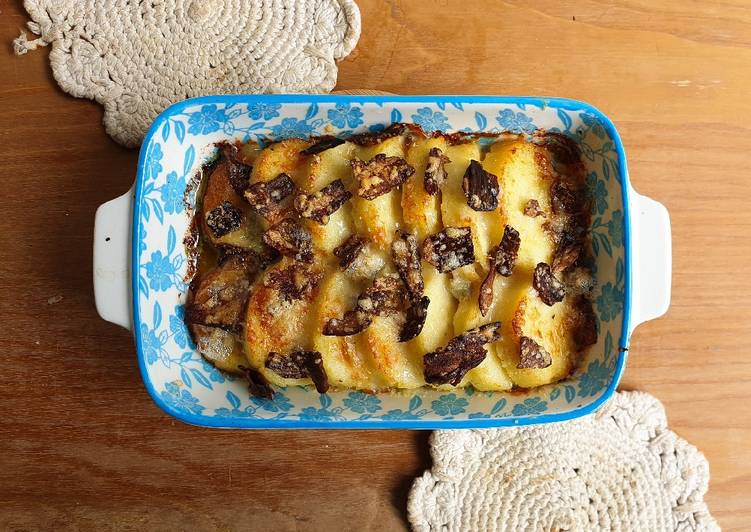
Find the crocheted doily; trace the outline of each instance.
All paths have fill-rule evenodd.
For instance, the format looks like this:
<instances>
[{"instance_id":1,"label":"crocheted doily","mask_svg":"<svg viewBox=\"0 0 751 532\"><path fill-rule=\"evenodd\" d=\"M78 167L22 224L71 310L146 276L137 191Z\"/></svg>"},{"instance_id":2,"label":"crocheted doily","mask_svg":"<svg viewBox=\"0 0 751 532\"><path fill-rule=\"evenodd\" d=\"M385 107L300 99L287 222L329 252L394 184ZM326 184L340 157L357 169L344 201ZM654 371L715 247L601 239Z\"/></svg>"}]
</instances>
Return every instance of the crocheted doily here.
<instances>
[{"instance_id":1,"label":"crocheted doily","mask_svg":"<svg viewBox=\"0 0 751 532\"><path fill-rule=\"evenodd\" d=\"M24 5L32 20L27 26L38 38L30 41L24 33L14 41L15 52L20 55L39 46L52 43L50 60L54 77L63 90L75 96L94 99L105 107L104 124L108 133L117 141L128 146L138 146L153 119L168 105L189 97L219 93L308 92L328 92L335 86L337 72L336 60L345 57L354 49L360 34L360 15L354 0L166 0L137 2L130 0L25 0Z\"/></svg>"},{"instance_id":2,"label":"crocheted doily","mask_svg":"<svg viewBox=\"0 0 751 532\"><path fill-rule=\"evenodd\" d=\"M431 437L433 468L414 482L408 502L409 519L415 531L452 530L638 530L649 531L720 530L702 499L708 487L709 474L707 461L699 451L668 429L664 408L654 397L642 392L621 392L593 415L572 422L508 429L437 431Z\"/></svg>"}]
</instances>

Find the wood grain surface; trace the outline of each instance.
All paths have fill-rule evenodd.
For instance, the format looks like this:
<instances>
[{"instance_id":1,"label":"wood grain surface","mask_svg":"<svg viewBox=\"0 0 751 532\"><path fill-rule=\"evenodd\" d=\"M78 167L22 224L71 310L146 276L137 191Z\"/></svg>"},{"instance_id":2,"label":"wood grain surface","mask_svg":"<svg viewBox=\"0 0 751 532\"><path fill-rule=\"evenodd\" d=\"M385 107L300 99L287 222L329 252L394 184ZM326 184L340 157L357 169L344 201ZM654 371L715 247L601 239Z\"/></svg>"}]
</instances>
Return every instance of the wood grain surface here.
<instances>
[{"instance_id":1,"label":"wood grain surface","mask_svg":"<svg viewBox=\"0 0 751 532\"><path fill-rule=\"evenodd\" d=\"M117 146L103 131L99 106L61 93L52 79L44 48L20 58L12 56L10 42L27 21L19 1L0 0L0 125L0 291L0 350L2 354L0 434L0 530L331 530L406 529L405 502L411 480L429 466L428 433L404 431L223 431L186 426L157 410L142 386L130 333L99 319L94 309L91 278L92 227L96 206L126 191L134 179L137 153ZM674 245L673 302L666 317L639 327L634 336L623 388L650 391L665 403L671 427L705 453L711 465L710 509L726 531L751 528L751 304L751 285L745 280L751 259L751 210L747 205L751 189L751 11L749 1L631 0L556 2L441 0L424 2L361 0L363 35L355 52L340 64L339 89L365 87L406 94L463 93L563 96L592 102L613 119L623 136L635 189L665 203L672 215Z\"/></svg>"}]
</instances>

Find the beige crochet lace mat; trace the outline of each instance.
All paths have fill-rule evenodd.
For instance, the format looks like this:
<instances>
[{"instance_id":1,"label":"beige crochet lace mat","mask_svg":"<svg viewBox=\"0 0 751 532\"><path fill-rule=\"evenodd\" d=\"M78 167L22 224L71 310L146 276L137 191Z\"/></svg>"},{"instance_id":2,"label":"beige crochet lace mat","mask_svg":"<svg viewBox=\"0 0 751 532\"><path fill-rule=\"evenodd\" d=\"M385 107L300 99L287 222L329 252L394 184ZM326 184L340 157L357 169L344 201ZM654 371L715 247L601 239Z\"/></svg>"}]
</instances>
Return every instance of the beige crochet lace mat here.
<instances>
[{"instance_id":1,"label":"beige crochet lace mat","mask_svg":"<svg viewBox=\"0 0 751 532\"><path fill-rule=\"evenodd\" d=\"M709 474L707 461L699 451L668 429L664 408L654 397L642 392L621 392L594 414L572 422L508 429L437 431L431 437L433 467L414 482L408 501L409 519L415 531L524 530L585 530L664 531L720 530L702 499L708 488Z\"/></svg>"},{"instance_id":2,"label":"beige crochet lace mat","mask_svg":"<svg viewBox=\"0 0 751 532\"><path fill-rule=\"evenodd\" d=\"M137 2L130 0L25 0L24 5L32 20L27 27L38 37L32 40L24 33L13 42L18 55L51 43L50 60L54 76L61 88L74 96L92 99L105 106L104 124L107 131L116 141L127 146L138 146L152 121L168 105L189 97L212 94L282 92L303 93L328 92L335 86L337 74L336 60L346 57L354 48L360 35L360 15L354 0L168 0Z\"/></svg>"}]
</instances>

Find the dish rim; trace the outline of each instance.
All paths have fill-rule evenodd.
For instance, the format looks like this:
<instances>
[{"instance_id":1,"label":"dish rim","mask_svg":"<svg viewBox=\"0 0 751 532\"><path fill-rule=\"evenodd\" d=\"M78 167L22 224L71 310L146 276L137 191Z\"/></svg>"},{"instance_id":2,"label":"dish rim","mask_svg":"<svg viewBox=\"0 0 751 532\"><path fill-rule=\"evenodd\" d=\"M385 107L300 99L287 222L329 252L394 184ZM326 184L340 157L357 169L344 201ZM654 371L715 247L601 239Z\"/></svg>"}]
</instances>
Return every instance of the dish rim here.
<instances>
[{"instance_id":1,"label":"dish rim","mask_svg":"<svg viewBox=\"0 0 751 532\"><path fill-rule=\"evenodd\" d=\"M264 428L293 429L414 429L422 430L445 429L490 428L552 423L572 420L593 413L613 395L622 377L627 357L632 306L632 275L631 252L632 227L630 207L631 191L625 151L619 134L611 119L591 104L577 100L557 97L462 95L320 95L298 94L268 95L249 94L245 95L213 95L191 98L170 105L155 118L144 137L138 159L131 224L131 265L138 264L138 226L141 214L141 203L134 200L140 197L147 147L168 118L190 106L215 103L249 103L262 101L278 103L375 103L403 102L407 103L484 104L531 105L586 112L596 117L611 138L617 155L622 199L624 251L624 289L621 333L618 342L617 359L612 378L602 395L589 404L562 412L532 416L527 415L500 418L452 419L354 420L338 420L322 421L295 419L222 418L191 413L174 408L161 397L150 379L143 350L141 334L137 326L140 322L138 294L138 271L131 267L131 301L133 328L140 372L147 391L156 405L167 414L189 425L217 428L252 429Z\"/></svg>"}]
</instances>

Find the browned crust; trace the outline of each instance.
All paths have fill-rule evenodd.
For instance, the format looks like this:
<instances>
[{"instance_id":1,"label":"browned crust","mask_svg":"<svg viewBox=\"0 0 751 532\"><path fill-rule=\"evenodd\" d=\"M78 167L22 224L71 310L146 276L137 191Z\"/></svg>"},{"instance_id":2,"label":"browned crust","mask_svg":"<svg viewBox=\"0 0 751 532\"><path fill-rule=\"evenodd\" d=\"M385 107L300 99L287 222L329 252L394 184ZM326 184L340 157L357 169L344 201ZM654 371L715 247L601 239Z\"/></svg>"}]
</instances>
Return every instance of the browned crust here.
<instances>
[{"instance_id":1,"label":"browned crust","mask_svg":"<svg viewBox=\"0 0 751 532\"><path fill-rule=\"evenodd\" d=\"M597 319L593 309L591 301L586 296L578 296L573 305L573 311L569 317L570 321L569 325L573 331L574 341L578 350L581 351L597 342Z\"/></svg>"},{"instance_id":2,"label":"browned crust","mask_svg":"<svg viewBox=\"0 0 751 532\"><path fill-rule=\"evenodd\" d=\"M258 269L262 270L274 263L279 259L280 255L275 249L265 246L259 251L248 248L224 244L220 244L215 247L216 255L216 262L220 267L225 261L234 256L240 256L247 260L255 261L258 265Z\"/></svg>"},{"instance_id":3,"label":"browned crust","mask_svg":"<svg viewBox=\"0 0 751 532\"><path fill-rule=\"evenodd\" d=\"M577 143L567 136L561 133L546 131L538 131L533 137L533 141L544 147L550 155L550 161L553 166L557 168L556 173L565 177L573 184L583 185L586 172L582 159L581 149Z\"/></svg>"},{"instance_id":4,"label":"browned crust","mask_svg":"<svg viewBox=\"0 0 751 532\"><path fill-rule=\"evenodd\" d=\"M582 250L583 243L579 242L574 242L570 243L563 243L556 248L551 265L552 271L555 273L561 272L567 269L576 262Z\"/></svg>"},{"instance_id":5,"label":"browned crust","mask_svg":"<svg viewBox=\"0 0 751 532\"><path fill-rule=\"evenodd\" d=\"M242 212L228 201L225 201L220 204L206 213L205 221L207 226L215 238L220 238L231 232L239 229L243 220L243 216Z\"/></svg>"},{"instance_id":6,"label":"browned crust","mask_svg":"<svg viewBox=\"0 0 751 532\"><path fill-rule=\"evenodd\" d=\"M200 255L200 242L201 242L199 225L197 217L195 215L190 218L189 225L183 240L183 244L186 250L187 270L183 280L188 283L196 276L198 269L198 263Z\"/></svg>"},{"instance_id":7,"label":"browned crust","mask_svg":"<svg viewBox=\"0 0 751 532\"><path fill-rule=\"evenodd\" d=\"M283 268L268 271L263 281L263 285L274 290L282 300L290 301L306 299L319 284L323 276L322 272L308 264L296 262Z\"/></svg>"},{"instance_id":8,"label":"browned crust","mask_svg":"<svg viewBox=\"0 0 751 532\"><path fill-rule=\"evenodd\" d=\"M521 244L521 240L519 232L509 225L506 225L504 231L501 241L497 247L493 251L494 259L494 263L497 273L505 277L511 276L518 256L518 252Z\"/></svg>"},{"instance_id":9,"label":"browned crust","mask_svg":"<svg viewBox=\"0 0 751 532\"><path fill-rule=\"evenodd\" d=\"M585 205L585 195L581 189L576 189L565 183L563 180L558 179L553 181L550 190L552 210L556 214L578 214L584 211Z\"/></svg>"},{"instance_id":10,"label":"browned crust","mask_svg":"<svg viewBox=\"0 0 751 532\"><path fill-rule=\"evenodd\" d=\"M533 140L544 149L535 152L535 158L543 177L550 180L554 198L553 207L555 213L542 213L532 205L527 214L531 216L546 215L550 236L557 245L551 264L553 273L566 272L564 279L574 267L581 269L582 259L588 248L586 230L589 224L589 206L583 196L584 168L578 146L570 139L560 134L536 132ZM245 212L249 212L242 196L246 192L251 166L240 157L236 146L224 143L219 146L219 157L203 166L202 171L208 182L214 171L226 184L226 188L232 191L230 195L232 207L242 211L240 205L245 205ZM195 259L189 269L189 278L193 277L188 299L194 310L186 313L186 321L200 319L208 323L205 313L196 312L195 296L200 287L196 266L202 241L201 220L204 232L208 228L200 206L191 222L191 228L184 241L190 258L192 252ZM577 346L582 350L596 341L596 322L590 301L583 296L575 296L580 298L575 301L575 311L570 318ZM407 144L414 138L427 136L419 127L413 124L395 124L378 133L353 136L350 140L359 145L374 145L394 136L403 135ZM214 252L219 251L217 264L221 265L236 256L249 257L263 269L274 259L260 257L249 249L220 246ZM345 142L333 138L320 137L310 139L308 148L302 149L306 144L296 148L295 154L312 155ZM444 138L449 145L475 141L479 138L509 136L505 134L470 134L459 132L449 134L434 132L430 136ZM407 308L407 322L402 332L403 337L410 322L420 325L427 305L421 308L419 299ZM520 337L526 300L522 299L516 310L511 324L516 336ZM312 298L317 282L307 283L300 296L304 299ZM493 277L489 274L491 290L485 306L486 311L492 301L492 287ZM413 302L422 291L412 288L408 290ZM198 173L188 188L199 185L200 179ZM260 287L270 297L279 291ZM263 394L263 384L256 379L251 384L259 387ZM491 270L496 274L497 262L491 262ZM410 278L403 276L403 282L410 288ZM294 258L299 261L305 258L296 254ZM415 314L410 321L411 310ZM302 156L301 161L309 161Z\"/></svg>"},{"instance_id":11,"label":"browned crust","mask_svg":"<svg viewBox=\"0 0 751 532\"><path fill-rule=\"evenodd\" d=\"M242 197L237 194L230 184L229 177L230 163L225 154L226 150L222 150L216 160L204 166L206 184L203 188L203 193L200 199L200 207L196 209L195 215L200 221L202 234L215 243L217 239L207 224L207 219L210 213L222 205L228 205L241 214L246 205Z\"/></svg>"},{"instance_id":12,"label":"browned crust","mask_svg":"<svg viewBox=\"0 0 751 532\"><path fill-rule=\"evenodd\" d=\"M521 337L523 334L524 317L527 309L528 302L526 297L523 297L518 303L513 315L511 323L511 327L514 334L517 339Z\"/></svg>"},{"instance_id":13,"label":"browned crust","mask_svg":"<svg viewBox=\"0 0 751 532\"><path fill-rule=\"evenodd\" d=\"M535 199L530 199L526 204L524 210L525 215L530 217L545 216L544 212L540 206L539 202Z\"/></svg>"},{"instance_id":14,"label":"browned crust","mask_svg":"<svg viewBox=\"0 0 751 532\"><path fill-rule=\"evenodd\" d=\"M239 149L237 145L225 145L223 151L227 159L229 167L229 183L238 196L242 196L249 185L250 174L252 170L252 166L246 164L239 158Z\"/></svg>"}]
</instances>

